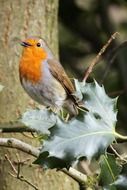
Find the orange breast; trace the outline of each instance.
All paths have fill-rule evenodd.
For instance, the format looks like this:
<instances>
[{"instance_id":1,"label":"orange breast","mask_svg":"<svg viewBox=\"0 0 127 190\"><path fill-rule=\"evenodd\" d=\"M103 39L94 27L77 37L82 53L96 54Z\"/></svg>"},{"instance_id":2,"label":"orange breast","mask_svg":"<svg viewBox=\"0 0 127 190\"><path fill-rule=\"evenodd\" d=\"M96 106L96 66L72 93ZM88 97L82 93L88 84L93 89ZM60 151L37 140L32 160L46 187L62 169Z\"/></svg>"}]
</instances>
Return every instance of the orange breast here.
<instances>
[{"instance_id":1,"label":"orange breast","mask_svg":"<svg viewBox=\"0 0 127 190\"><path fill-rule=\"evenodd\" d=\"M46 60L46 56L45 52L40 52L40 57L38 53L37 55L36 52L34 49L31 51L31 49L27 48L28 49L24 49L22 57L20 61L19 69L20 75L21 78L25 78L25 79L30 81L30 82L34 83L38 82L41 78L43 74L42 72L43 62L45 58ZM35 53L33 53L34 50Z\"/></svg>"}]
</instances>

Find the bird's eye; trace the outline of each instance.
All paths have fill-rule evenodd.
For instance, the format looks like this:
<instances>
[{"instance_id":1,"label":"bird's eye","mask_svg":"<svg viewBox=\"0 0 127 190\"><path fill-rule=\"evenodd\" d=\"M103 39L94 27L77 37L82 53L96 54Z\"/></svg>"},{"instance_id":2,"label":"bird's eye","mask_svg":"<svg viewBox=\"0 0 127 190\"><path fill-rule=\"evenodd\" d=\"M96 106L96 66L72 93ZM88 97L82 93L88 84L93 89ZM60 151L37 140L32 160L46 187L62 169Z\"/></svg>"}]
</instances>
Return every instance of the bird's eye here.
<instances>
[{"instance_id":1,"label":"bird's eye","mask_svg":"<svg viewBox=\"0 0 127 190\"><path fill-rule=\"evenodd\" d=\"M39 43L37 43L37 47L41 47L41 44Z\"/></svg>"}]
</instances>

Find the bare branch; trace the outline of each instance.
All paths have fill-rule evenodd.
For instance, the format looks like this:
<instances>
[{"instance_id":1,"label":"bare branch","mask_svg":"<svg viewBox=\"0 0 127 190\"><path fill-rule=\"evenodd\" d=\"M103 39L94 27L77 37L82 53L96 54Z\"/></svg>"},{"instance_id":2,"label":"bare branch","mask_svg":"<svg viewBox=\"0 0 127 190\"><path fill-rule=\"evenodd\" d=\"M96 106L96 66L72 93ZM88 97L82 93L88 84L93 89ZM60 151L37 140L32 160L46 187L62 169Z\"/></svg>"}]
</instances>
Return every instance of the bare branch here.
<instances>
[{"instance_id":1,"label":"bare branch","mask_svg":"<svg viewBox=\"0 0 127 190\"><path fill-rule=\"evenodd\" d=\"M107 76L108 73L111 67L114 62L114 61L118 55L120 51L126 47L127 47L127 41L124 41L124 42L113 49L108 56L107 61L108 64L106 66L105 71L102 78L100 83L102 84Z\"/></svg>"},{"instance_id":2,"label":"bare branch","mask_svg":"<svg viewBox=\"0 0 127 190\"><path fill-rule=\"evenodd\" d=\"M87 182L87 176L86 175L71 167L70 168L69 170L68 170L64 168L63 170L62 168L62 171L76 180L81 183L83 183Z\"/></svg>"},{"instance_id":3,"label":"bare branch","mask_svg":"<svg viewBox=\"0 0 127 190\"><path fill-rule=\"evenodd\" d=\"M124 163L127 163L127 159L126 159L121 155L119 154L115 148L111 145L110 146L110 147L116 156L122 161L124 161Z\"/></svg>"},{"instance_id":4,"label":"bare branch","mask_svg":"<svg viewBox=\"0 0 127 190\"><path fill-rule=\"evenodd\" d=\"M19 179L21 181L26 183L32 187L36 190L39 190L37 187L26 179L25 178L22 174L21 176L20 173L21 162L19 159L18 166L18 170L16 169L12 162L7 155L6 153L5 157L7 161L8 161L11 166L12 169L14 173L13 175L10 171L9 174L13 177Z\"/></svg>"},{"instance_id":5,"label":"bare branch","mask_svg":"<svg viewBox=\"0 0 127 190\"><path fill-rule=\"evenodd\" d=\"M0 133L21 133L28 132L33 133L37 131L33 129L31 129L23 125L22 126L20 125L15 126L17 125L7 125L9 124L5 125L0 124Z\"/></svg>"},{"instance_id":6,"label":"bare branch","mask_svg":"<svg viewBox=\"0 0 127 190\"><path fill-rule=\"evenodd\" d=\"M31 155L35 157L38 157L40 152L39 149L32 146L26 143L14 138L0 138L0 146L11 148L15 148Z\"/></svg>"},{"instance_id":7,"label":"bare branch","mask_svg":"<svg viewBox=\"0 0 127 190\"><path fill-rule=\"evenodd\" d=\"M35 157L38 157L40 153L40 152L39 148L36 148L32 146L17 139L13 138L0 138L0 146L5 147L11 148L15 148ZM69 170L65 169L62 169L63 172L68 175L75 179L75 180L79 182L84 183L87 181L87 176L84 174L71 167L70 166ZM22 181L25 181L23 178ZM14 176L13 174L10 175Z\"/></svg>"},{"instance_id":8,"label":"bare branch","mask_svg":"<svg viewBox=\"0 0 127 190\"><path fill-rule=\"evenodd\" d=\"M16 173L17 175L17 170L16 169L7 155L6 153L5 156L6 159L9 163L11 167L15 174Z\"/></svg>"},{"instance_id":9,"label":"bare branch","mask_svg":"<svg viewBox=\"0 0 127 190\"><path fill-rule=\"evenodd\" d=\"M115 32L110 38L106 44L105 44L97 55L88 68L85 74L83 81L86 81L88 77L93 70L94 66L100 61L101 56L106 50L111 43L116 37L119 33L117 32Z\"/></svg>"},{"instance_id":10,"label":"bare branch","mask_svg":"<svg viewBox=\"0 0 127 190\"><path fill-rule=\"evenodd\" d=\"M37 187L27 180L22 176L21 175L19 179L21 180L19 181L22 181L33 187L35 190L39 190Z\"/></svg>"}]
</instances>

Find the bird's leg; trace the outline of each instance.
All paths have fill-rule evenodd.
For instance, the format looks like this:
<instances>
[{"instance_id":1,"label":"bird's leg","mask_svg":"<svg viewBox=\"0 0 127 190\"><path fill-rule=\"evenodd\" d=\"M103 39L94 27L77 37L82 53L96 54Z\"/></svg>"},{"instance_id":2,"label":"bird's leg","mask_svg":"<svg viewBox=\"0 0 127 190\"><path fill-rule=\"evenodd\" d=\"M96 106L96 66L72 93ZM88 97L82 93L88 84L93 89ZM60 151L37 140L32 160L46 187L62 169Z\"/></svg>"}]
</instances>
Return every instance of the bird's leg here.
<instances>
[{"instance_id":1,"label":"bird's leg","mask_svg":"<svg viewBox=\"0 0 127 190\"><path fill-rule=\"evenodd\" d=\"M56 107L48 106L47 109L48 110L56 114L58 113L58 111Z\"/></svg>"},{"instance_id":2,"label":"bird's leg","mask_svg":"<svg viewBox=\"0 0 127 190\"><path fill-rule=\"evenodd\" d=\"M68 122L69 118L70 118L70 114L68 113L67 112L65 116L64 109L62 107L60 110L60 115L63 121Z\"/></svg>"},{"instance_id":3,"label":"bird's leg","mask_svg":"<svg viewBox=\"0 0 127 190\"><path fill-rule=\"evenodd\" d=\"M59 109L58 107L53 107L49 106L51 107L47 107L47 109L52 111L54 113L58 115L62 118L63 121L68 122L69 118L70 118L70 114L68 113L67 112L65 116L63 108Z\"/></svg>"},{"instance_id":4,"label":"bird's leg","mask_svg":"<svg viewBox=\"0 0 127 190\"><path fill-rule=\"evenodd\" d=\"M60 110L60 115L63 121L65 119L64 116L64 112L62 108Z\"/></svg>"},{"instance_id":5,"label":"bird's leg","mask_svg":"<svg viewBox=\"0 0 127 190\"><path fill-rule=\"evenodd\" d=\"M70 114L68 112L65 119L65 122L69 122L68 121L70 117Z\"/></svg>"},{"instance_id":6,"label":"bird's leg","mask_svg":"<svg viewBox=\"0 0 127 190\"><path fill-rule=\"evenodd\" d=\"M47 106L46 109L50 111L51 110L52 111L50 106Z\"/></svg>"},{"instance_id":7,"label":"bird's leg","mask_svg":"<svg viewBox=\"0 0 127 190\"><path fill-rule=\"evenodd\" d=\"M59 113L59 109L56 107L54 107L53 110L54 113L57 114Z\"/></svg>"}]
</instances>

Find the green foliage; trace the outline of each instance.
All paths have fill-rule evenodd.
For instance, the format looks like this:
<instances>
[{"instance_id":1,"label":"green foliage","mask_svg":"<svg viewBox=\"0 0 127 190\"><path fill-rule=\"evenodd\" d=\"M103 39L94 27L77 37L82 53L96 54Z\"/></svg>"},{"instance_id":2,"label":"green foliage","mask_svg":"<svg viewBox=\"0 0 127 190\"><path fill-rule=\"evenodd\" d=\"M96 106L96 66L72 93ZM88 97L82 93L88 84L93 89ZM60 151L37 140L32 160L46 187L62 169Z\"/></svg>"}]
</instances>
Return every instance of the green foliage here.
<instances>
[{"instance_id":1,"label":"green foliage","mask_svg":"<svg viewBox=\"0 0 127 190\"><path fill-rule=\"evenodd\" d=\"M53 169L52 159L60 159L57 163L57 168L63 167L63 163L65 163L64 167L70 166L73 162L82 157L85 157L90 160L94 157L99 157L115 139L114 129L116 121L116 103L117 99L112 99L107 96L105 92L104 88L99 86L95 80L94 82L89 84L81 83L77 83L76 87L78 87L78 94L82 93L83 100L87 109L90 111L82 113L78 117L66 123L57 118L56 125L50 130L51 132L50 138L44 142L43 146L42 153L39 158L40 159L35 162L39 164L39 160L41 159L43 163L43 166L47 167L51 166ZM47 151L49 153L45 156L44 156Z\"/></svg>"},{"instance_id":2,"label":"green foliage","mask_svg":"<svg viewBox=\"0 0 127 190\"><path fill-rule=\"evenodd\" d=\"M111 188L112 186L116 187L117 190L127 190L127 164L125 164L124 166L123 164L122 170L119 174L119 175L115 181L113 181L115 182L111 184Z\"/></svg>"},{"instance_id":3,"label":"green foliage","mask_svg":"<svg viewBox=\"0 0 127 190\"><path fill-rule=\"evenodd\" d=\"M55 157L65 161L65 163L68 162L69 166L75 160L76 160L81 157L86 157L90 159L95 156L97 156L104 152L107 147L113 142L114 138L114 134L112 128L107 128L102 121L98 122L99 119L94 116L89 112L82 119L82 120L75 119L67 123L63 123L61 120L57 120L56 126L51 129L51 133L50 138L46 141L44 142L42 152L47 152L48 150L49 154L48 157ZM60 167L59 164L58 167Z\"/></svg>"},{"instance_id":4,"label":"green foliage","mask_svg":"<svg viewBox=\"0 0 127 190\"><path fill-rule=\"evenodd\" d=\"M100 159L100 165L101 169L100 178L100 183L105 187L110 189L112 185L110 187L109 184L113 184L116 180L121 171L121 169L122 169L120 165L119 166L117 162L116 164L116 160L114 156L112 155L102 155Z\"/></svg>"},{"instance_id":5,"label":"green foliage","mask_svg":"<svg viewBox=\"0 0 127 190\"><path fill-rule=\"evenodd\" d=\"M54 114L47 110L46 109L42 110L37 109L35 110L29 110L24 113L22 117L21 122L33 129L35 129L45 135L45 134L47 135L48 134L49 136L50 132L48 129L52 127L56 122L56 116Z\"/></svg>"},{"instance_id":6,"label":"green foliage","mask_svg":"<svg viewBox=\"0 0 127 190\"><path fill-rule=\"evenodd\" d=\"M100 182L103 187L104 190L127 190L127 164L126 164L122 166L118 165L116 162L116 160L114 156L109 156L110 155L106 156L103 156L101 159L101 164L100 162L101 167Z\"/></svg>"},{"instance_id":7,"label":"green foliage","mask_svg":"<svg viewBox=\"0 0 127 190\"><path fill-rule=\"evenodd\" d=\"M49 167L53 168L54 167L58 168L63 167L68 167L75 161L82 157L85 157L90 160L94 157L99 157L115 139L115 128L117 111L116 110L116 105L117 99L112 99L107 96L103 87L99 86L95 80L93 83L80 83L76 80L76 88L77 90L75 94L79 99L83 101L85 106L89 111L80 113L77 117L67 122L62 121L59 117L52 113L46 110L38 110L28 111L23 115L22 122L31 127L44 133L48 133L48 128L50 131L50 136L47 141L46 139L43 144L42 153L36 163L45 165L45 167ZM57 164L53 163L57 160Z\"/></svg>"}]
</instances>

